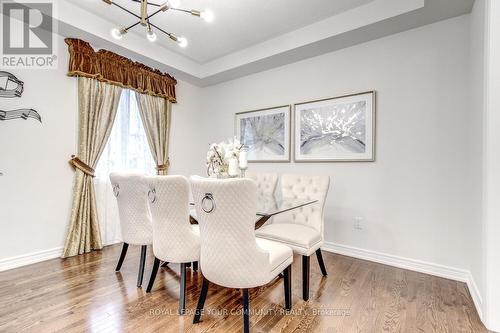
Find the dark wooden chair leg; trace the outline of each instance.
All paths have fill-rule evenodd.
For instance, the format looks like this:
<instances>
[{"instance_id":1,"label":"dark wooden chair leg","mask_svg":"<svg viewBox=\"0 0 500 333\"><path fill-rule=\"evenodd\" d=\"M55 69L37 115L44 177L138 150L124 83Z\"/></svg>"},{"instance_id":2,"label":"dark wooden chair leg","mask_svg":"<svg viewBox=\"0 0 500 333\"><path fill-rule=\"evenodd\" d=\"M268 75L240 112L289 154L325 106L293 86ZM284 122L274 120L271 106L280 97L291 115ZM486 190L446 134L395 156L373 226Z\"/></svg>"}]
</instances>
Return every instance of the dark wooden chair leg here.
<instances>
[{"instance_id":1,"label":"dark wooden chair leg","mask_svg":"<svg viewBox=\"0 0 500 333\"><path fill-rule=\"evenodd\" d=\"M209 285L209 281L204 277L203 276L203 281L202 288L200 292L199 298L195 314L193 321L193 324L199 323L200 321L208 291Z\"/></svg>"},{"instance_id":2,"label":"dark wooden chair leg","mask_svg":"<svg viewBox=\"0 0 500 333\"><path fill-rule=\"evenodd\" d=\"M186 268L187 264L185 263L181 263L180 266L180 271L181 277L180 281L179 308L179 314L182 315L185 313L185 303L186 283Z\"/></svg>"},{"instance_id":3,"label":"dark wooden chair leg","mask_svg":"<svg viewBox=\"0 0 500 333\"><path fill-rule=\"evenodd\" d=\"M284 280L284 284L285 304L285 308L287 311L292 309L292 300L291 279L291 265L289 265L283 272Z\"/></svg>"},{"instance_id":4,"label":"dark wooden chair leg","mask_svg":"<svg viewBox=\"0 0 500 333\"><path fill-rule=\"evenodd\" d=\"M126 255L129 244L127 243L123 243L123 248L122 246L121 254L119 260L115 269L116 272L120 271L122 265Z\"/></svg>"},{"instance_id":5,"label":"dark wooden chair leg","mask_svg":"<svg viewBox=\"0 0 500 333\"><path fill-rule=\"evenodd\" d=\"M195 261L194 263L193 261L192 270L196 272L197 270L198 272L198 261Z\"/></svg>"},{"instance_id":6,"label":"dark wooden chair leg","mask_svg":"<svg viewBox=\"0 0 500 333\"><path fill-rule=\"evenodd\" d=\"M327 276L327 273L325 265L323 259L321 251L321 249L317 249L319 250L316 250L316 255L321 271L323 276Z\"/></svg>"},{"instance_id":7,"label":"dark wooden chair leg","mask_svg":"<svg viewBox=\"0 0 500 333\"><path fill-rule=\"evenodd\" d=\"M249 333L249 300L248 289L246 288L244 289L243 290L243 314L244 330L243 328L244 333Z\"/></svg>"},{"instance_id":8,"label":"dark wooden chair leg","mask_svg":"<svg viewBox=\"0 0 500 333\"><path fill-rule=\"evenodd\" d=\"M170 262L163 262L161 266L162 267L167 267L169 263Z\"/></svg>"},{"instance_id":9,"label":"dark wooden chair leg","mask_svg":"<svg viewBox=\"0 0 500 333\"><path fill-rule=\"evenodd\" d=\"M137 284L137 287L141 287L142 286L144 271L146 257L147 249L147 245L143 245L142 247L141 245L141 255L139 269Z\"/></svg>"},{"instance_id":10,"label":"dark wooden chair leg","mask_svg":"<svg viewBox=\"0 0 500 333\"><path fill-rule=\"evenodd\" d=\"M160 265L160 260L157 258L155 258L150 278L146 291L148 293L150 293L154 284L155 279Z\"/></svg>"},{"instance_id":11,"label":"dark wooden chair leg","mask_svg":"<svg viewBox=\"0 0 500 333\"><path fill-rule=\"evenodd\" d=\"M310 257L308 256L302 256L302 281L303 287L302 285L303 291L303 300L306 301L309 299L309 281L310 261Z\"/></svg>"}]
</instances>

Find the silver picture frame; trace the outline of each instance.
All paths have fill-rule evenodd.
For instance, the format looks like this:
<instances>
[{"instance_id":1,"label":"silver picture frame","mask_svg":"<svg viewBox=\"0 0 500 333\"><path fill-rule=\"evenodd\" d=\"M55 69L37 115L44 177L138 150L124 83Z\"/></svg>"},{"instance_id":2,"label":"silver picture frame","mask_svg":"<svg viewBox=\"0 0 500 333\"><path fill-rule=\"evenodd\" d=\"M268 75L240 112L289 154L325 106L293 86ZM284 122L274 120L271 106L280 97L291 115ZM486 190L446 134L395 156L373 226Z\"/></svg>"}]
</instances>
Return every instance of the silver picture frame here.
<instances>
[{"instance_id":1,"label":"silver picture frame","mask_svg":"<svg viewBox=\"0 0 500 333\"><path fill-rule=\"evenodd\" d=\"M293 142L294 162L375 162L376 134L376 91L367 91L364 92L308 101L294 104L293 108L294 128ZM333 144L331 142L337 140L330 138L334 135L331 133L329 138L323 133L328 132L317 128L327 126L330 131L332 126L337 126L351 120L346 114L343 119L339 119L339 112L350 113L344 109L336 110L339 105L348 105L358 113L352 116L357 117L359 116L364 117L358 124L354 124L354 126L362 127L357 134L364 132L364 140L356 137L351 139L352 135L345 136L352 142L350 148L347 140L342 140L344 144L339 140ZM323 136L322 140L317 140L317 145L322 144L314 153L310 148L304 149L308 143L305 139L306 134L302 132L303 122L307 118L308 127L320 132L316 137ZM364 116L360 110L355 108L357 105L364 106ZM303 112L309 112L308 118L304 116ZM311 143L310 137L314 135L309 135L309 147ZM331 114L331 117L326 117L325 114ZM335 132L342 132L340 129ZM315 113L311 117L311 112ZM303 132L308 132L307 128ZM308 149L309 153L305 153Z\"/></svg>"},{"instance_id":2,"label":"silver picture frame","mask_svg":"<svg viewBox=\"0 0 500 333\"><path fill-rule=\"evenodd\" d=\"M283 105L278 106L235 113L235 117L234 132L236 137L243 145L247 146L248 152L248 162L253 163L286 163L291 161L291 136L292 132L291 130L292 120L291 105ZM283 145L284 151L282 156L269 154L271 156L263 156L266 154L262 153L252 152L252 148L241 135L241 120L259 117L271 116L283 113L283 121L282 125L283 127L282 131L283 139L279 143ZM269 123L275 127L276 123Z\"/></svg>"}]
</instances>

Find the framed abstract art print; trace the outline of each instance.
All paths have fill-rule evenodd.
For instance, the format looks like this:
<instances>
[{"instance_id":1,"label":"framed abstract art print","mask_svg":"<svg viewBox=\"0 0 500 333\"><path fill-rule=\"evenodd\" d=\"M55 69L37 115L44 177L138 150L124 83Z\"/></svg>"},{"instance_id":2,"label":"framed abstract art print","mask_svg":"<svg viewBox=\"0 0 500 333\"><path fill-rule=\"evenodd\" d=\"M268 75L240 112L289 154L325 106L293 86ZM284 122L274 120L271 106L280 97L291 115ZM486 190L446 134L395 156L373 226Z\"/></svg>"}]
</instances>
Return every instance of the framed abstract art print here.
<instances>
[{"instance_id":1,"label":"framed abstract art print","mask_svg":"<svg viewBox=\"0 0 500 333\"><path fill-rule=\"evenodd\" d=\"M235 116L235 134L242 144L246 146L248 151L248 162L290 162L290 142L291 114L290 105L275 107L257 110L238 113Z\"/></svg>"},{"instance_id":2,"label":"framed abstract art print","mask_svg":"<svg viewBox=\"0 0 500 333\"><path fill-rule=\"evenodd\" d=\"M375 91L361 93L295 104L294 111L295 130L294 135L294 160L298 162L322 162L345 161L375 161Z\"/></svg>"}]
</instances>

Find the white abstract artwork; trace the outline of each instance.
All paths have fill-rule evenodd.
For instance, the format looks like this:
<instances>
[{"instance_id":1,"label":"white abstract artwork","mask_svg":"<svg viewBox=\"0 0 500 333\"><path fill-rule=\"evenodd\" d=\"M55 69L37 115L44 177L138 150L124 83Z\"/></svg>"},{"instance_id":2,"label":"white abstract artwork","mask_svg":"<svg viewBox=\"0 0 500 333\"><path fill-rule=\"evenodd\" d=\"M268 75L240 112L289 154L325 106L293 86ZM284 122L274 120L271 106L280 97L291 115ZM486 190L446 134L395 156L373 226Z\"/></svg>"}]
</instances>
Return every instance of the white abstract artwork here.
<instances>
[{"instance_id":1,"label":"white abstract artwork","mask_svg":"<svg viewBox=\"0 0 500 333\"><path fill-rule=\"evenodd\" d=\"M375 122L374 97L374 92L364 93L299 104L295 104L295 161L374 161L374 126Z\"/></svg>"},{"instance_id":2,"label":"white abstract artwork","mask_svg":"<svg viewBox=\"0 0 500 333\"><path fill-rule=\"evenodd\" d=\"M242 144L246 146L248 150L248 160L251 162L278 162L283 161L285 162L290 160L290 106L282 106L278 107L260 110L244 112L236 114L235 128L236 134Z\"/></svg>"}]
</instances>

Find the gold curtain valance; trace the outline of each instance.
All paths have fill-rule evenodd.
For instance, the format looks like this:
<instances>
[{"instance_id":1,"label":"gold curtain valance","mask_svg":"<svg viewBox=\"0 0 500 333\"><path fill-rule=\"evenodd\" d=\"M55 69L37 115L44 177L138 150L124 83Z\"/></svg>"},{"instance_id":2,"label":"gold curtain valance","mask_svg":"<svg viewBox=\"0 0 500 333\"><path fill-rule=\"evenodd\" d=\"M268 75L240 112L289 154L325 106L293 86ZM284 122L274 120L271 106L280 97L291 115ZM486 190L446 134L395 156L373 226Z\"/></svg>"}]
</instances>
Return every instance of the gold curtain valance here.
<instances>
[{"instance_id":1,"label":"gold curtain valance","mask_svg":"<svg viewBox=\"0 0 500 333\"><path fill-rule=\"evenodd\" d=\"M70 76L80 76L95 79L122 87L132 89L139 92L154 96L162 97L171 102L176 104L175 86L177 82L174 77L140 63L106 50L101 49L96 52L89 43L79 39L67 38L64 40L67 43L70 56L68 74Z\"/></svg>"}]
</instances>

